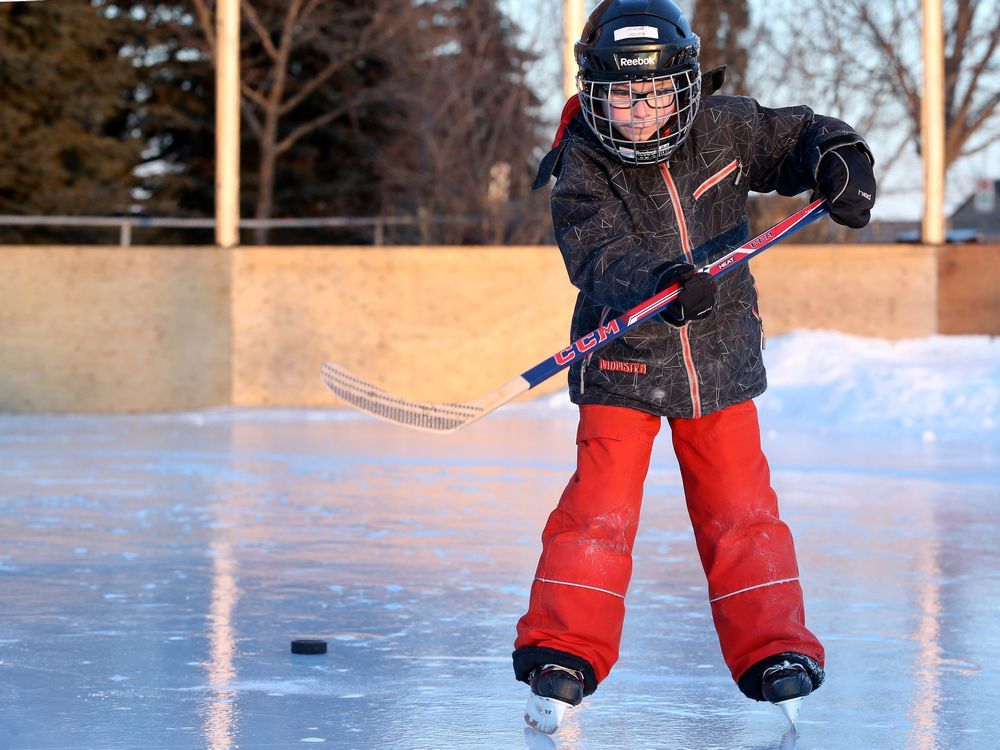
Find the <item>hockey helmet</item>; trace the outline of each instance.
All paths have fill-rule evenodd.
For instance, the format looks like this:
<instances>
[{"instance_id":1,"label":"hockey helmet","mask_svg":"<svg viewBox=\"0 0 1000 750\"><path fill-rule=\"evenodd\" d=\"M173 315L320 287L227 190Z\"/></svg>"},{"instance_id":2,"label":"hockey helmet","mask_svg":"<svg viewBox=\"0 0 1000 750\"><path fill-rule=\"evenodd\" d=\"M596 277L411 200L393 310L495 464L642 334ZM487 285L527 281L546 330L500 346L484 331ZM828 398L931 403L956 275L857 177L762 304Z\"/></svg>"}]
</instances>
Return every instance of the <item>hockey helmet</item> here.
<instances>
[{"instance_id":1,"label":"hockey helmet","mask_svg":"<svg viewBox=\"0 0 1000 750\"><path fill-rule=\"evenodd\" d=\"M689 133L698 110L700 95L699 37L694 34L680 9L670 0L603 0L591 14L575 47L575 54L579 69L577 80L580 100L585 120L605 148L627 165L655 164L668 160Z\"/></svg>"}]
</instances>

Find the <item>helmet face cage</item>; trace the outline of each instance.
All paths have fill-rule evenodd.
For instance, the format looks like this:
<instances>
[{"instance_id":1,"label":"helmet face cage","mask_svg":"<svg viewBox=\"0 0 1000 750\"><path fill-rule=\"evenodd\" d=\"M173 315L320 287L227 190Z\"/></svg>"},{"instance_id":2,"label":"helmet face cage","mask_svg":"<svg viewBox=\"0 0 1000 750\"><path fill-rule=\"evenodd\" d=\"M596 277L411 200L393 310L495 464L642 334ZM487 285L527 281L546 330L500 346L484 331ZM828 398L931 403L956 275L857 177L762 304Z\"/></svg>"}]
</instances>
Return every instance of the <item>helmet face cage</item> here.
<instances>
[{"instance_id":1,"label":"helmet face cage","mask_svg":"<svg viewBox=\"0 0 1000 750\"><path fill-rule=\"evenodd\" d=\"M630 165L654 164L666 161L681 144L693 125L700 99L700 69L696 63L655 73L646 77L635 78L629 77L618 81L596 80L582 69L577 78L579 96L585 120L604 146L624 163ZM655 124L655 131L643 139L637 139L636 132L647 128ZM639 101L644 101L646 105L637 113Z\"/></svg>"}]
</instances>

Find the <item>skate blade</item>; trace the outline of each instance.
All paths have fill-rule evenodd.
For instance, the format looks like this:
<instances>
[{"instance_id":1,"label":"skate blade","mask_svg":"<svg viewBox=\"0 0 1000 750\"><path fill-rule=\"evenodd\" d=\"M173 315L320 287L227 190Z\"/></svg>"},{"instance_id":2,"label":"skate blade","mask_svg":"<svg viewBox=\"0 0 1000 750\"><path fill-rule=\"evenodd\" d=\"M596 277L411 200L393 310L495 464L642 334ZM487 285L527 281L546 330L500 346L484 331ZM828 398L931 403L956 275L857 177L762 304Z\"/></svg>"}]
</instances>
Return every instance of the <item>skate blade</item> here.
<instances>
[{"instance_id":1,"label":"skate blade","mask_svg":"<svg viewBox=\"0 0 1000 750\"><path fill-rule=\"evenodd\" d=\"M799 697L777 702L774 704L781 709L791 724L794 729L800 709L804 697Z\"/></svg>"},{"instance_id":2,"label":"skate blade","mask_svg":"<svg viewBox=\"0 0 1000 750\"><path fill-rule=\"evenodd\" d=\"M557 729L570 705L564 702L531 694L525 707L524 719L527 725L545 734L553 734Z\"/></svg>"},{"instance_id":3,"label":"skate blade","mask_svg":"<svg viewBox=\"0 0 1000 750\"><path fill-rule=\"evenodd\" d=\"M523 730L527 750L557 750L557 745L550 735L544 734L531 727L525 726Z\"/></svg>"}]
</instances>

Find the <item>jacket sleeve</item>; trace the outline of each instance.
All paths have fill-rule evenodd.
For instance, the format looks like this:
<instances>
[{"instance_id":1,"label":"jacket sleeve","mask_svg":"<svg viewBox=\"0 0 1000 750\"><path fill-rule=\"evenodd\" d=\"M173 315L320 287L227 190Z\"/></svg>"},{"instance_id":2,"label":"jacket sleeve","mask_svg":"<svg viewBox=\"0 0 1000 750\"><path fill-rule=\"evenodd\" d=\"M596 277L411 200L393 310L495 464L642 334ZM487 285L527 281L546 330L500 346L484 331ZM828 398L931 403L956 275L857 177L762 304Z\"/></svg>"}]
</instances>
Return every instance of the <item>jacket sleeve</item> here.
<instances>
[{"instance_id":1,"label":"jacket sleeve","mask_svg":"<svg viewBox=\"0 0 1000 750\"><path fill-rule=\"evenodd\" d=\"M635 225L624 202L616 192L615 177L607 166L589 158L585 149L569 147L562 154L561 169L550 198L555 238L563 257L571 282L597 304L606 305L615 310L627 310L653 295L660 275L670 262L645 245L636 232Z\"/></svg>"},{"instance_id":2,"label":"jacket sleeve","mask_svg":"<svg viewBox=\"0 0 1000 750\"><path fill-rule=\"evenodd\" d=\"M741 112L740 122L736 125L737 145L745 171L747 186L752 191L765 193L775 191L783 195L792 196L815 187L817 170L821 159L831 150L846 145L857 145L872 159L871 153L864 140L850 125L836 118L815 114L809 107L799 106L773 109L764 107L751 98L739 98L737 107Z\"/></svg>"}]
</instances>

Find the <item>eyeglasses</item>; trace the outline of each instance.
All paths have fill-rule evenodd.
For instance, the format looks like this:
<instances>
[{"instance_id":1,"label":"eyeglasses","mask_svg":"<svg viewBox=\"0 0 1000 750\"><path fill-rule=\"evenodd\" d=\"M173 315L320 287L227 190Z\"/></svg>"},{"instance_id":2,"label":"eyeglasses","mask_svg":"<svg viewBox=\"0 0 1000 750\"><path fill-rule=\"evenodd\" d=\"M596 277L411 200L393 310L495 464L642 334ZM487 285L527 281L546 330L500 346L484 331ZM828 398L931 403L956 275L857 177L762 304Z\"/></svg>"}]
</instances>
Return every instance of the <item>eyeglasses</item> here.
<instances>
[{"instance_id":1,"label":"eyeglasses","mask_svg":"<svg viewBox=\"0 0 1000 750\"><path fill-rule=\"evenodd\" d=\"M654 89L646 92L636 92L626 88L612 88L609 93L608 103L611 108L625 110L631 109L640 101L644 100L647 105L655 109L667 108L674 104L676 96L672 90L665 90L661 88L658 92Z\"/></svg>"}]
</instances>

